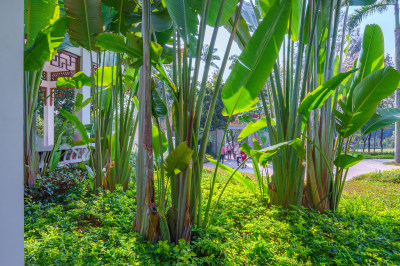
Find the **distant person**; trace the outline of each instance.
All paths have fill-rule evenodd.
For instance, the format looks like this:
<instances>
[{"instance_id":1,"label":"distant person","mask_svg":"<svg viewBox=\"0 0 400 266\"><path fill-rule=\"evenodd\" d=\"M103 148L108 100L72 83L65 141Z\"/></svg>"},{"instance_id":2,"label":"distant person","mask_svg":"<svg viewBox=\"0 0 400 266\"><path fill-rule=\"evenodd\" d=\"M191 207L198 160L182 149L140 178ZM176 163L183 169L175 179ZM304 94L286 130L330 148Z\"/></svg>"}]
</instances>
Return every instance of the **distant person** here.
<instances>
[{"instance_id":1,"label":"distant person","mask_svg":"<svg viewBox=\"0 0 400 266\"><path fill-rule=\"evenodd\" d=\"M234 150L235 158L236 156L237 166L241 165L240 164L240 160L241 158L240 152L240 148L239 144L236 144Z\"/></svg>"},{"instance_id":2,"label":"distant person","mask_svg":"<svg viewBox=\"0 0 400 266\"><path fill-rule=\"evenodd\" d=\"M247 154L241 150L241 159L243 163L246 159L247 157ZM243 164L242 167L242 169L248 166L245 165L247 164Z\"/></svg>"},{"instance_id":3,"label":"distant person","mask_svg":"<svg viewBox=\"0 0 400 266\"><path fill-rule=\"evenodd\" d=\"M226 157L229 159L231 159L233 149L231 143L228 142L227 147L227 152L228 156Z\"/></svg>"},{"instance_id":4,"label":"distant person","mask_svg":"<svg viewBox=\"0 0 400 266\"><path fill-rule=\"evenodd\" d=\"M220 158L220 162L224 163L224 158L226 150L225 146L223 146L221 150Z\"/></svg>"}]
</instances>

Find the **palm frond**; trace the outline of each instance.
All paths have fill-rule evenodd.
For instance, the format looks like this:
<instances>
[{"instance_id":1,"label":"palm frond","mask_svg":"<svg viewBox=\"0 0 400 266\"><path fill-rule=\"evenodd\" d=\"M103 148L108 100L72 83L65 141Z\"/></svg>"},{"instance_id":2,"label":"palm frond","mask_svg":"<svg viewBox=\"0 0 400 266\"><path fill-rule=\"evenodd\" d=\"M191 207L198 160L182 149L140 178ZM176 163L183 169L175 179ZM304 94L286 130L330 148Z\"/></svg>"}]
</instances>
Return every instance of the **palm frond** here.
<instances>
[{"instance_id":1,"label":"palm frond","mask_svg":"<svg viewBox=\"0 0 400 266\"><path fill-rule=\"evenodd\" d=\"M350 17L348 21L348 26L350 30L360 25L363 20L377 12L380 13L386 12L391 1L382 1L382 2L370 5L367 5L355 10L353 14Z\"/></svg>"}]
</instances>

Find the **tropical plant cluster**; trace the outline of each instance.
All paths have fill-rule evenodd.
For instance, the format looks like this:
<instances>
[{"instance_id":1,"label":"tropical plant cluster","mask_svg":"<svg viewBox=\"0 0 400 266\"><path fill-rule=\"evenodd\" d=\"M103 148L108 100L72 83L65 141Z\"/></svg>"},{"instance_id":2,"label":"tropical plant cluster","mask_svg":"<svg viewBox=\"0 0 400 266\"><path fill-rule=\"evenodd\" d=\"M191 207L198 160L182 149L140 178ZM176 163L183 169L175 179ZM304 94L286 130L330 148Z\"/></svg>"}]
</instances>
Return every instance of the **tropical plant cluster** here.
<instances>
[{"instance_id":1,"label":"tropical plant cluster","mask_svg":"<svg viewBox=\"0 0 400 266\"><path fill-rule=\"evenodd\" d=\"M395 108L378 108L380 103L398 88L400 73L392 67L385 65L384 36L381 28L374 24L365 27L359 56L352 66L343 70L350 43L346 34L350 7L363 5L372 1L340 0L261 0L257 1L231 0L142 0L49 0L28 0L25 7L26 38L24 60L24 150L25 184L32 192L42 178L55 171L61 156L59 148L63 134L71 124L82 138L72 145L85 145L90 152L90 160L80 165L87 173L88 197L69 201L67 205L44 206L34 203L26 208L38 221L31 224L46 227L50 221L57 223L49 229L48 234L74 232L66 241L73 244L77 236L88 233L86 241L97 243L91 252L106 254L103 259L113 262L112 256L129 260L136 258L153 263L158 257L143 257L143 242L137 246L131 240L139 238L129 230L137 231L144 239L155 242L154 253L187 263L210 263L214 259L243 263L236 255L245 253L245 263L253 260L261 264L273 260L277 253L283 259L275 263L329 263L330 252L343 252L335 263L385 262L380 250L372 250L380 243L390 252L386 260L392 262L398 259L398 250L388 242L398 240L390 222L387 231L384 226L389 218L382 217L380 231L387 239L356 240L342 248L343 239L354 236L354 231L345 229L356 225L362 230L374 230L361 222L344 219L338 214L349 169L364 158L354 153L362 137L400 121L400 110ZM51 60L61 45L66 43L85 49L90 53L91 73L78 72L72 77L58 78L56 87L91 88L91 98L85 99L78 92L71 110L59 109L65 119L59 130L53 149L47 156L42 170L38 171L38 155L35 149L38 94L44 63ZM235 170L219 162L224 141L219 148L217 159L206 158L216 166L212 173L206 173L204 166L209 137L216 111L220 112L223 103L224 139L228 136L229 123L236 118L248 124L237 137L247 157ZM213 55L220 30L225 30L230 34L222 60ZM274 228L279 239L292 239L294 246L274 245L274 237L267 233L272 219L286 221ZM92 129L82 124L76 114L87 105L91 105ZM225 81L223 77L234 43L241 51L231 66L231 71ZM227 247L237 238L242 241L244 249L225 252L217 244ZM255 172L251 178L238 171L247 161L251 162ZM209 73L217 58L221 61L210 88ZM54 248L59 244L48 235L49 250L61 256ZM41 256L40 250L28 244L29 256ZM248 143L244 140L256 132L262 140ZM89 263L86 251L80 250L80 263ZM225 231L227 227L240 229L219 237L219 230ZM327 255L319 260L312 255L324 249ZM235 182L241 184L252 197L237 193L242 190ZM364 243L372 258L359 248ZM231 206L238 206L239 213L230 213ZM216 241L211 241L203 235L216 235ZM262 116L255 120L249 115L256 112ZM219 169L229 174L221 179ZM312 246L294 245L312 241ZM211 31L211 40L206 40L207 30ZM29 233L26 239L34 239L37 235ZM138 249L137 254L129 248L132 244ZM273 174L268 173L268 164L272 165ZM134 155L135 136L138 136L136 151ZM318 231L328 235L321 240ZM70 262L71 258L67 256L60 261ZM66 211L72 211L65 217L59 216ZM336 251L326 251L332 244ZM103 248L114 245L113 251ZM252 232L246 239L245 232ZM353 145L357 133L358 141ZM270 144L266 145L267 134Z\"/></svg>"}]
</instances>

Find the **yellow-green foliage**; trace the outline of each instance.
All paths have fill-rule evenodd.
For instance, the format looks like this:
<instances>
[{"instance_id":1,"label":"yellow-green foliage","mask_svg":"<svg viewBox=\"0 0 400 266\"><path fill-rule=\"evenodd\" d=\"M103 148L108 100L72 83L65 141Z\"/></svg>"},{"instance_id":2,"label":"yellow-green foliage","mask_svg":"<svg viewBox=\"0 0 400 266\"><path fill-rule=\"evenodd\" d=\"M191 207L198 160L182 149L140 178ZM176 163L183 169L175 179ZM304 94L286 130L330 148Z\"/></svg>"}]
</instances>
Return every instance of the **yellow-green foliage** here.
<instances>
[{"instance_id":1,"label":"yellow-green foliage","mask_svg":"<svg viewBox=\"0 0 400 266\"><path fill-rule=\"evenodd\" d=\"M229 264L249 265L336 264L344 265L359 264L400 264L400 185L366 180L349 181L345 188L345 193L337 213L320 214L315 212L301 209L290 211L266 207L265 202L258 200L245 188L233 180L222 197L215 215L208 230L194 228L190 246L182 241L177 245L164 242L152 243L147 242L130 230L135 214L135 196L134 185L126 193L120 188L113 192L105 192L97 196L69 195L63 203L54 203L44 204L36 202L25 203L25 259L27 264L90 265L107 263L112 265L121 264L198 264L211 263L224 265ZM204 194L209 193L210 172L206 172L203 179ZM228 176L220 174L217 180L217 196Z\"/></svg>"}]
</instances>

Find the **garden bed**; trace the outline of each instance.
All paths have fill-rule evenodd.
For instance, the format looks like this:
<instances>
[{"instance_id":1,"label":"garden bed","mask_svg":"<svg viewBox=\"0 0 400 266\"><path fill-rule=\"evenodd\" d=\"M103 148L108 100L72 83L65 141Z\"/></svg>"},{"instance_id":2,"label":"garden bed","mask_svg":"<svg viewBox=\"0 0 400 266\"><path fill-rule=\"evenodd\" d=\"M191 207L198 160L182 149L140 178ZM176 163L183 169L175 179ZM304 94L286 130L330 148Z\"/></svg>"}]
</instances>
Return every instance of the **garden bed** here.
<instances>
[{"instance_id":1,"label":"garden bed","mask_svg":"<svg viewBox=\"0 0 400 266\"><path fill-rule=\"evenodd\" d=\"M400 183L376 181L368 178L347 182L338 213L321 214L303 209L285 211L275 207L267 208L265 203L256 199L241 185L233 181L228 187L220 202L219 208L207 231L200 228L194 228L190 246L182 241L177 245L164 242L150 243L144 240L135 232L131 231L136 206L134 184L126 193L120 188L113 192L105 192L96 197L88 191L87 179L82 179L83 184L63 195L63 199L53 202L27 199L25 206L25 260L27 264L89 265L98 264L199 264L278 264L282 265L295 264L400 264ZM206 172L203 181L204 194L208 192L210 172ZM227 176L221 173L218 179L217 189L221 189Z\"/></svg>"}]
</instances>

